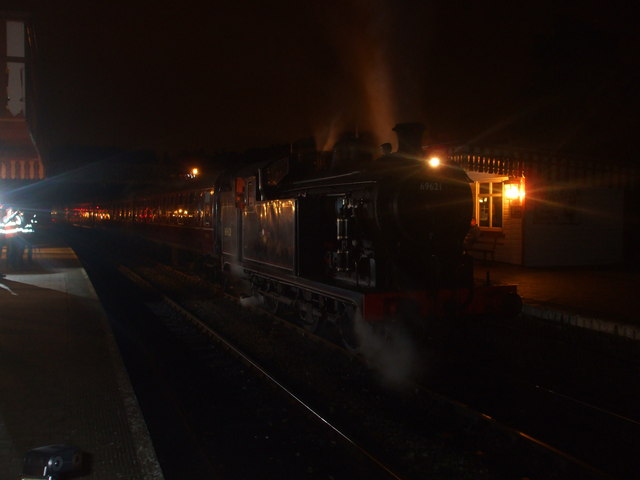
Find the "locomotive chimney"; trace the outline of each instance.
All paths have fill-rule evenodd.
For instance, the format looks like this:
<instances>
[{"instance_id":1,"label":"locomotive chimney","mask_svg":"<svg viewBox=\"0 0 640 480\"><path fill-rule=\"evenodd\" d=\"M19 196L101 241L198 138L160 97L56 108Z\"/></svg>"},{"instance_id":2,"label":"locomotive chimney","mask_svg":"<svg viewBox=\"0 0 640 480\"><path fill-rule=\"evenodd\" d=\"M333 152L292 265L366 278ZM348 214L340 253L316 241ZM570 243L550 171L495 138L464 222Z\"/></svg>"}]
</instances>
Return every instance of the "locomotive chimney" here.
<instances>
[{"instance_id":1,"label":"locomotive chimney","mask_svg":"<svg viewBox=\"0 0 640 480\"><path fill-rule=\"evenodd\" d=\"M416 123L401 123L396 125L392 130L396 132L398 139L398 153L407 155L418 156L422 155L422 138L425 128L423 124L415 122Z\"/></svg>"}]
</instances>

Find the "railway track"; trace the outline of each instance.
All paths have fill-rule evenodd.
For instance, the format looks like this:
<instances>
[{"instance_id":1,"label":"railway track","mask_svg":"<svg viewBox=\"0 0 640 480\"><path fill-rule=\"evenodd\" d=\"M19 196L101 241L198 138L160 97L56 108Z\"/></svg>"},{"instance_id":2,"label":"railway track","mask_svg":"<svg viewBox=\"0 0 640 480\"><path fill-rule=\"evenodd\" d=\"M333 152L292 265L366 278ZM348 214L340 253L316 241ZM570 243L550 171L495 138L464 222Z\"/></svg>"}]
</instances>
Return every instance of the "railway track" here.
<instances>
[{"instance_id":1,"label":"railway track","mask_svg":"<svg viewBox=\"0 0 640 480\"><path fill-rule=\"evenodd\" d=\"M339 438L347 445L353 448L355 454L348 457L361 456L370 462L371 468L364 470L361 466L358 470L358 474L365 474L366 478L388 478L398 480L402 480L401 476L396 473L375 455L360 445L338 426L317 411L308 403L247 354L202 320L168 297L164 297L163 301L167 304L179 315L186 319L207 337L211 339L217 344L223 346L257 374L264 378L270 385L274 387L286 397L288 401L305 412L322 427L326 427L330 443L336 443L335 437ZM345 475L345 478L354 478L352 473L345 474L345 470L351 470L340 466L340 476ZM129 278L136 277L131 271L125 272ZM143 281L138 276L136 282ZM339 476L333 473L333 479Z\"/></svg>"},{"instance_id":2,"label":"railway track","mask_svg":"<svg viewBox=\"0 0 640 480\"><path fill-rule=\"evenodd\" d=\"M558 354L574 355L575 345L566 345L561 337L554 340L546 335L543 345L532 341L517 341L526 334L509 328L507 337L474 347L475 352L482 350L492 352L494 359L470 354L477 362L456 365L447 371L447 375L456 377L456 382L450 382L443 377L430 383L432 387L464 402L507 425L600 472L604 478L637 478L640 474L640 461L635 453L636 445L640 444L640 424L636 399L640 393L635 377L635 364L633 359L624 359L603 350L598 351L593 349L580 350L580 372L570 359L563 358ZM554 360L550 362L540 360L537 365L509 365L508 360L516 358L518 354L528 357L527 349L546 353ZM582 378L586 370L590 378L571 379L571 375Z\"/></svg>"},{"instance_id":3,"label":"railway track","mask_svg":"<svg viewBox=\"0 0 640 480\"><path fill-rule=\"evenodd\" d=\"M586 402L580 399L548 389L539 385L530 385L520 380L496 378L494 371L491 377L470 377L471 371L457 378L466 384L466 389L439 387L446 394L458 399L527 437L532 438L578 463L586 466L601 474L602 478L636 478L640 469L640 463L635 455L636 447L640 442L640 424L637 420Z\"/></svg>"},{"instance_id":4,"label":"railway track","mask_svg":"<svg viewBox=\"0 0 640 480\"><path fill-rule=\"evenodd\" d=\"M171 313L167 316L182 319L172 321L172 331L179 338L185 335L185 320L195 327L197 331L241 360L243 364L255 371L258 376L266 380L287 397L287 403L292 403L311 417L316 425L312 429L320 429L331 439L322 441L334 446L342 443L347 451L341 463L336 464L336 452L325 452L315 460L315 465L306 469L315 472L312 478L383 478L398 479L421 478L405 468L389 466L386 462L384 449L374 443L368 445L355 439L353 433L357 434L361 430L353 421L353 417L347 416L349 421L332 414L333 407L316 408L313 401L307 399L310 394L300 382L299 374L286 378L292 384L285 386L285 382L275 377L285 377L282 366L278 366L278 361L268 361L269 367L259 364L253 359L256 351L249 353L237 344L239 337L247 341L246 332L235 329L227 330L227 334L235 340L231 340L216 330L222 325L237 322L243 331L243 324L235 321L229 314L237 320L239 315L244 320L262 322L262 327L250 333L249 341L253 343L269 330L276 330L285 335L290 340L308 342L304 350L330 348L333 354L338 350L301 329L293 328L276 320L274 324L271 316L252 313L234 303L230 303L228 298L222 299L222 305L207 304L208 318L205 320L168 297L163 296L163 304L170 307ZM314 449L319 440L299 439L294 441L301 450ZM322 465L326 468L327 463L335 466L326 476L320 476L316 470ZM287 420L287 433L295 438L299 434L297 429ZM349 375L355 374L354 369L359 369L344 351L342 361L353 364ZM138 284L146 282L127 269L123 269L129 278L134 278ZM469 476L460 478L488 478L480 470ZM276 456L287 456L285 447ZM447 453L443 455L448 458L461 453ZM200 344L199 348L206 351L209 347ZM257 348L264 353L265 344ZM195 309L203 308L203 304L198 303ZM308 426L302 430L310 431ZM364 391L365 396L371 392ZM212 323L218 326L215 330ZM296 350L294 345L290 350ZM270 421L272 425L278 422Z\"/></svg>"},{"instance_id":5,"label":"railway track","mask_svg":"<svg viewBox=\"0 0 640 480\"><path fill-rule=\"evenodd\" d=\"M410 409L389 423L395 423L394 427L375 427L392 435L416 436L415 427L422 428L442 438L456 438L455 429L464 424L463 431L471 437L476 437L468 443L475 445L472 456L476 471L470 478L503 478L503 475L521 475L513 478L536 478L535 474L545 471L544 478L608 478L606 474L573 456L520 430L513 429L486 414L481 414L458 401L452 401L427 389L413 386L412 400L402 399L403 407ZM390 478L417 478L433 472L416 469L397 459L379 460L377 456L359 445L358 450L389 473ZM175 302L168 300L172 307L209 336L217 338L219 334L205 321ZM440 412L446 411L448 419L459 417L456 421L457 425L435 424L425 420L413 421L413 429L404 427L409 420L407 416L412 415L416 418L433 417L428 413L428 409L435 409ZM492 469L487 469L486 464L501 461L497 458L504 455L508 450L513 457L511 465L492 465ZM288 330L293 330L295 335L315 343L317 339L304 330L289 326ZM328 422L329 416L310 406L309 402L303 401L304 406L323 422ZM315 398L321 404L330 399L319 400L317 394L297 386L304 394L292 394L300 401L302 396ZM348 430L357 432L358 428L353 420L347 421L343 418L335 422L349 425ZM346 433L342 433L338 427L331 427L354 446L360 444ZM488 444L499 442L506 449L501 452ZM369 447L374 451L382 452L390 449L378 445ZM233 346L227 346L243 358L250 358ZM195 302L195 310L213 310ZM261 374L268 378L274 378L261 367ZM397 465L396 470L386 466L386 462ZM216 312L219 321L225 322L220 313ZM401 450L396 444L396 454ZM472 452L467 444L467 453ZM415 437L409 444L417 442ZM425 403L431 407L425 410ZM291 393L292 389L286 388L286 391ZM355 403L366 401L361 399ZM471 468L467 465L463 468Z\"/></svg>"},{"instance_id":6,"label":"railway track","mask_svg":"<svg viewBox=\"0 0 640 480\"><path fill-rule=\"evenodd\" d=\"M89 276L100 276L95 288L103 300L108 300L107 310L111 317L118 314L114 310L124 309L124 319L111 319L127 365L166 478L254 478L258 479L305 478L350 479L354 478L395 479L403 478L384 466L376 456L356 444L343 432L298 399L264 367L260 366L230 341L203 324L192 323L196 318L153 288L135 285L124 277L92 267ZM120 288L132 297L123 299ZM223 312L231 306L226 304L219 307ZM133 329L122 322L137 324Z\"/></svg>"},{"instance_id":7,"label":"railway track","mask_svg":"<svg viewBox=\"0 0 640 480\"><path fill-rule=\"evenodd\" d=\"M161 275L151 266L135 272L145 277L144 270L154 271L156 288L161 288L163 283L178 285L177 301L164 302L162 309L171 304L167 318L173 318L173 335L178 335L186 323L176 318L189 318L198 334L199 340L190 340L202 363L208 364L212 354L210 340L203 340L223 334L202 332L223 332L228 346L221 348L226 351L246 350L245 359L259 358L262 366L261 378L274 378L305 405L305 417L311 415L336 437L332 440L297 440L298 454L319 443L335 445L342 441L350 448L359 450L358 455L381 476L368 478L507 478L634 478L609 474L589 457L583 459L551 438L543 440L530 429L505 427L518 424L510 418L504 402L497 407L480 403L463 395L456 396L463 401L452 401L427 389L416 387L393 390L383 387L374 372L313 338L306 331L286 328L269 317L255 314L218 296L213 298L208 286L189 276L178 279L179 274L169 271ZM327 478L314 469L323 464L324 454L335 459L335 453L330 448L305 467L309 478ZM505 386L495 382L487 389L487 398L496 399ZM291 431L289 420L271 421L267 431L277 424L287 424L288 436ZM283 440L271 457L283 458L280 450L288 442ZM481 392L468 378L463 381L471 391ZM211 439L228 436L212 431L206 438ZM359 475L347 477L337 473L332 478L364 478ZM154 299L153 304L158 307L157 293L148 293ZM336 466L335 472L344 471L345 466ZM629 458L616 457L624 464ZM238 423L251 422L249 416ZM593 418L578 416L577 421Z\"/></svg>"}]
</instances>

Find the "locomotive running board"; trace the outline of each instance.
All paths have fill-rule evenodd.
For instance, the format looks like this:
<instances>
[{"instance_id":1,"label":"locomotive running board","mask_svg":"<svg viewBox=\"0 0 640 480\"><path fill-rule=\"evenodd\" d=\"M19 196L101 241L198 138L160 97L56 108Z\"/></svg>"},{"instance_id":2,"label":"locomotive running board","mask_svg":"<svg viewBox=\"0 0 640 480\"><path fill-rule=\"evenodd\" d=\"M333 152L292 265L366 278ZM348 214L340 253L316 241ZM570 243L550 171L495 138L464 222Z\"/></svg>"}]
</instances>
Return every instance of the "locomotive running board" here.
<instances>
[{"instance_id":1,"label":"locomotive running board","mask_svg":"<svg viewBox=\"0 0 640 480\"><path fill-rule=\"evenodd\" d=\"M357 292L330 285L323 284L299 277L291 277L283 275L279 275L274 273L266 273L248 268L242 267L246 273L268 279L272 279L288 286L295 288L299 288L321 295L352 303L360 307L364 298L365 294L361 292Z\"/></svg>"}]
</instances>

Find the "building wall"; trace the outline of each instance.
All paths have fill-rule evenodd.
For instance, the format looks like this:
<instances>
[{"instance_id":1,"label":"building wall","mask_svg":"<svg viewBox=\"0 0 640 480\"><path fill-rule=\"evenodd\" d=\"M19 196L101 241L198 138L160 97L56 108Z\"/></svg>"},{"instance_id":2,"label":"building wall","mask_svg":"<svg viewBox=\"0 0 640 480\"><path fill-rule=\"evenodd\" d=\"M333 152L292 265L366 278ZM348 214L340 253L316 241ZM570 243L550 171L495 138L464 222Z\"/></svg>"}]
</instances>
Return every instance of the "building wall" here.
<instances>
[{"instance_id":1,"label":"building wall","mask_svg":"<svg viewBox=\"0 0 640 480\"><path fill-rule=\"evenodd\" d=\"M505 195L502 211L503 221L499 228L486 227L480 229L496 230L504 234L504 245L496 247L495 261L532 266L571 266L612 264L637 259L637 245L638 219L636 201L640 188L635 164L618 161L604 161L600 158L580 157L508 148L466 145L449 147L449 161L466 171L471 180L478 182L495 182L503 180L526 180L525 196L520 208L512 208L519 202L509 202ZM476 198L476 216L479 211L478 192L473 191Z\"/></svg>"},{"instance_id":2,"label":"building wall","mask_svg":"<svg viewBox=\"0 0 640 480\"><path fill-rule=\"evenodd\" d=\"M506 201L506 205L503 205L503 233L505 236L503 241L504 245L497 245L495 253L495 260L501 262L515 264L522 264L523 241L522 216L512 215L512 210Z\"/></svg>"},{"instance_id":3,"label":"building wall","mask_svg":"<svg viewBox=\"0 0 640 480\"><path fill-rule=\"evenodd\" d=\"M25 59L25 21L8 19L3 21L0 29L3 33L4 54L5 61L3 59L5 76L3 83L3 87L7 89L3 93L5 105L4 106L11 116L15 117L19 115L25 116L25 68L26 64Z\"/></svg>"},{"instance_id":4,"label":"building wall","mask_svg":"<svg viewBox=\"0 0 640 480\"><path fill-rule=\"evenodd\" d=\"M5 72L0 77L0 193L4 196L12 194L21 187L45 178L45 171L41 157L31 131L34 119L34 110L27 107L32 104L29 96L31 81L29 65L31 60L27 46L28 20L25 16L0 12L0 72Z\"/></svg>"},{"instance_id":5,"label":"building wall","mask_svg":"<svg viewBox=\"0 0 640 480\"><path fill-rule=\"evenodd\" d=\"M540 176L528 179L525 186L526 194L522 201L508 199L504 194L502 205L502 227L481 229L501 232L504 236L501 245L496 245L494 261L527 266L575 266L616 264L624 260L624 236L625 232L624 213L625 203L624 188L598 185L596 181L559 181ZM493 174L474 172L467 172L470 178L476 182L494 182L507 181L509 177ZM477 201L478 193L474 187L473 191ZM476 214L479 209L476 201ZM483 254L477 254L480 259Z\"/></svg>"},{"instance_id":6,"label":"building wall","mask_svg":"<svg viewBox=\"0 0 640 480\"><path fill-rule=\"evenodd\" d=\"M523 231L525 240L524 247L523 264L527 266L562 266L603 265L617 263L623 260L624 202L624 193L623 189L607 188L558 188L541 193L535 198L528 198Z\"/></svg>"}]
</instances>

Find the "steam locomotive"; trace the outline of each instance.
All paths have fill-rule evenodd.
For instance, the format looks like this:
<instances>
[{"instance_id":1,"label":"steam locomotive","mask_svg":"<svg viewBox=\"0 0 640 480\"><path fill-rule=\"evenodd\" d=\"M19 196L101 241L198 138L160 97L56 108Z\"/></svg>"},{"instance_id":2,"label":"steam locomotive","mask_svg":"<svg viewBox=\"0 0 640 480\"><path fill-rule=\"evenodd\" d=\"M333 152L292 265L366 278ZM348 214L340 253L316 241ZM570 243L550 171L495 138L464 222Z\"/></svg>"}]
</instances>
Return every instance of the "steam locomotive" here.
<instances>
[{"instance_id":1,"label":"steam locomotive","mask_svg":"<svg viewBox=\"0 0 640 480\"><path fill-rule=\"evenodd\" d=\"M112 225L134 229L137 234L183 249L211 256L225 284L245 295L256 296L270 310L286 309L294 313L300 324L311 331L328 324L337 327L347 345L358 345L355 333L359 321L381 328L399 319L411 323L411 328L419 330L432 320L449 320L480 315L516 316L522 305L515 286L473 286L473 259L464 253L463 240L469 228L473 207L470 181L462 169L445 164L431 165L425 161L421 146L423 127L418 124L398 124L394 129L398 136L398 150L392 153L388 147L377 158L355 138L343 138L329 155L313 150L293 152L281 158L266 160L219 172L211 185L155 195L139 195L102 206L98 215Z\"/></svg>"}]
</instances>

